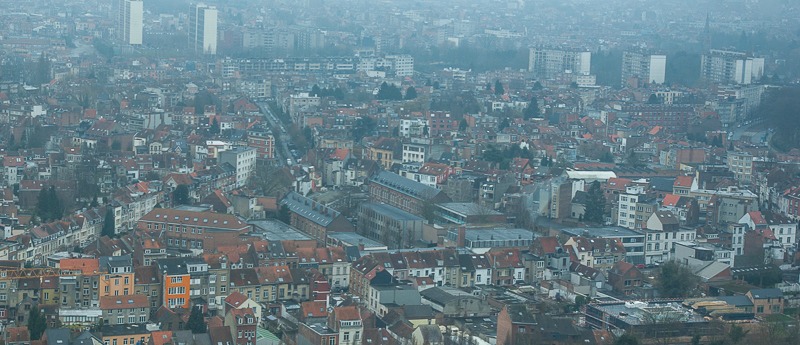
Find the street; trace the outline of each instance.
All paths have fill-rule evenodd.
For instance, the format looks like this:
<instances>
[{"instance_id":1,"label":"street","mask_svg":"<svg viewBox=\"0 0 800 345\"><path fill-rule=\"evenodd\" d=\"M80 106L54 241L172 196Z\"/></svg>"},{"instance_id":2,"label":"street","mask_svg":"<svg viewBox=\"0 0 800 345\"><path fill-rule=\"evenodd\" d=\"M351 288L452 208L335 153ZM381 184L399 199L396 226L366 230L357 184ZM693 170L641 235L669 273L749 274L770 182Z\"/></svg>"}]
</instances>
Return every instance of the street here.
<instances>
[{"instance_id":1,"label":"street","mask_svg":"<svg viewBox=\"0 0 800 345\"><path fill-rule=\"evenodd\" d=\"M280 149L276 149L276 158L290 166L294 164L295 162L289 148L289 143L291 140L284 125L271 111L268 102L259 102L258 105L265 119L269 125L276 140L276 144L280 144Z\"/></svg>"}]
</instances>

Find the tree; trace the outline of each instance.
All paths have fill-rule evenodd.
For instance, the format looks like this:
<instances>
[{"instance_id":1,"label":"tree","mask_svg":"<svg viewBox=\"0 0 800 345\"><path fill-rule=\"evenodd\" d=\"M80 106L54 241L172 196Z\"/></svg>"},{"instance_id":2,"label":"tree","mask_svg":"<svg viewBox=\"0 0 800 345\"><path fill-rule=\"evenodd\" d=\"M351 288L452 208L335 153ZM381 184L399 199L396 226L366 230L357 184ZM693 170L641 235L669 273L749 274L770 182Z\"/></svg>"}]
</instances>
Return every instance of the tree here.
<instances>
[{"instance_id":1,"label":"tree","mask_svg":"<svg viewBox=\"0 0 800 345\"><path fill-rule=\"evenodd\" d=\"M542 90L543 89L543 85L538 81L536 81L533 86L533 90L536 91Z\"/></svg>"},{"instance_id":2,"label":"tree","mask_svg":"<svg viewBox=\"0 0 800 345\"><path fill-rule=\"evenodd\" d=\"M51 74L50 61L46 56L44 52L42 52L36 64L35 79L34 83L38 86L50 82L51 78Z\"/></svg>"},{"instance_id":3,"label":"tree","mask_svg":"<svg viewBox=\"0 0 800 345\"><path fill-rule=\"evenodd\" d=\"M216 117L215 116L212 120L212 123L209 129L209 132L212 134L219 134L221 130L218 122Z\"/></svg>"},{"instance_id":4,"label":"tree","mask_svg":"<svg viewBox=\"0 0 800 345\"><path fill-rule=\"evenodd\" d=\"M290 224L291 220L291 214L290 210L288 206L284 204L280 206L277 219L287 224Z\"/></svg>"},{"instance_id":5,"label":"tree","mask_svg":"<svg viewBox=\"0 0 800 345\"><path fill-rule=\"evenodd\" d=\"M310 95L311 96L320 96L321 91L320 87L316 84L314 84L311 90Z\"/></svg>"},{"instance_id":6,"label":"tree","mask_svg":"<svg viewBox=\"0 0 800 345\"><path fill-rule=\"evenodd\" d=\"M113 207L107 206L103 224L101 232L101 236L114 237L116 233L115 226L115 217Z\"/></svg>"},{"instance_id":7,"label":"tree","mask_svg":"<svg viewBox=\"0 0 800 345\"><path fill-rule=\"evenodd\" d=\"M651 94L648 99L647 104L661 104L661 101L659 97L655 94Z\"/></svg>"},{"instance_id":8,"label":"tree","mask_svg":"<svg viewBox=\"0 0 800 345\"><path fill-rule=\"evenodd\" d=\"M207 330L204 316L200 308L194 306L191 311L190 315L185 327L185 330L191 330L192 334L197 334L206 333L206 329Z\"/></svg>"},{"instance_id":9,"label":"tree","mask_svg":"<svg viewBox=\"0 0 800 345\"><path fill-rule=\"evenodd\" d=\"M602 224L605 220L605 203L606 201L598 181L594 181L591 185L587 193L587 203L584 217L584 221L598 223Z\"/></svg>"},{"instance_id":10,"label":"tree","mask_svg":"<svg viewBox=\"0 0 800 345\"><path fill-rule=\"evenodd\" d=\"M173 193L173 199L175 205L185 205L190 203L189 196L189 189L187 185L182 184L177 186Z\"/></svg>"},{"instance_id":11,"label":"tree","mask_svg":"<svg viewBox=\"0 0 800 345\"><path fill-rule=\"evenodd\" d=\"M303 135L307 144L308 148L314 148L315 144L314 136L312 130L309 126L305 126L303 129Z\"/></svg>"},{"instance_id":12,"label":"tree","mask_svg":"<svg viewBox=\"0 0 800 345\"><path fill-rule=\"evenodd\" d=\"M464 120L462 117L462 119L459 123L459 131L461 132L465 131L468 127L468 123L465 118Z\"/></svg>"},{"instance_id":13,"label":"tree","mask_svg":"<svg viewBox=\"0 0 800 345\"><path fill-rule=\"evenodd\" d=\"M56 220L63 218L64 210L62 203L57 194L54 186L51 185L48 190L48 197L51 201L50 202L51 209L50 211L51 215L51 219Z\"/></svg>"},{"instance_id":14,"label":"tree","mask_svg":"<svg viewBox=\"0 0 800 345\"><path fill-rule=\"evenodd\" d=\"M662 297L671 298L687 297L693 294L698 282L698 278L694 275L692 271L685 267L674 261L670 261L661 265L658 280L656 285Z\"/></svg>"},{"instance_id":15,"label":"tree","mask_svg":"<svg viewBox=\"0 0 800 345\"><path fill-rule=\"evenodd\" d=\"M45 316L41 314L38 304L34 304L31 308L28 319L28 328L30 332L31 340L39 340L42 336L47 327L46 322Z\"/></svg>"},{"instance_id":16,"label":"tree","mask_svg":"<svg viewBox=\"0 0 800 345\"><path fill-rule=\"evenodd\" d=\"M496 80L494 85L494 89L495 95L501 96L501 95L505 94L505 90L503 84L498 80Z\"/></svg>"},{"instance_id":17,"label":"tree","mask_svg":"<svg viewBox=\"0 0 800 345\"><path fill-rule=\"evenodd\" d=\"M498 128L499 131L501 131L504 129L509 127L510 125L509 119L507 118L503 118L503 119L499 125Z\"/></svg>"},{"instance_id":18,"label":"tree","mask_svg":"<svg viewBox=\"0 0 800 345\"><path fill-rule=\"evenodd\" d=\"M52 206L50 205L52 204L50 199L46 188L42 188L38 194L37 200L37 204L35 212L37 217L43 222L45 222L49 220L51 216L50 214Z\"/></svg>"},{"instance_id":19,"label":"tree","mask_svg":"<svg viewBox=\"0 0 800 345\"><path fill-rule=\"evenodd\" d=\"M527 119L536 118L540 117L540 112L539 108L538 101L535 97L532 97L531 100L523 112L523 116L527 121Z\"/></svg>"},{"instance_id":20,"label":"tree","mask_svg":"<svg viewBox=\"0 0 800 345\"><path fill-rule=\"evenodd\" d=\"M403 100L401 89L394 85L395 84L390 84L384 81L380 86L379 90L376 96L376 99L381 100Z\"/></svg>"},{"instance_id":21,"label":"tree","mask_svg":"<svg viewBox=\"0 0 800 345\"><path fill-rule=\"evenodd\" d=\"M412 100L417 98L417 93L416 89L412 86L411 86L407 88L406 93L404 99L407 100Z\"/></svg>"},{"instance_id":22,"label":"tree","mask_svg":"<svg viewBox=\"0 0 800 345\"><path fill-rule=\"evenodd\" d=\"M355 123L352 128L352 133L354 141L359 142L366 136L372 133L377 127L375 120L368 116L363 116L355 121Z\"/></svg>"}]
</instances>

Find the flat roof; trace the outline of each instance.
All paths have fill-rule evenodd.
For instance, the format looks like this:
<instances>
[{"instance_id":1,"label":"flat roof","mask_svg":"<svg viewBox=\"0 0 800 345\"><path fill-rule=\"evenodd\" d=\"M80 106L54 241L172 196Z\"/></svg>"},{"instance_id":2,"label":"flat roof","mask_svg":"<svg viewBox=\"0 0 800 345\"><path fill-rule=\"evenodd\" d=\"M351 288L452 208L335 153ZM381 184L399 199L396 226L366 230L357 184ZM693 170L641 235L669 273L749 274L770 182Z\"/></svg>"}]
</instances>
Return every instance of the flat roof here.
<instances>
[{"instance_id":1,"label":"flat roof","mask_svg":"<svg viewBox=\"0 0 800 345\"><path fill-rule=\"evenodd\" d=\"M254 233L260 235L265 239L274 241L293 240L310 240L311 238L307 235L296 229L280 221L273 219L267 219L263 220L254 220L247 222L254 226Z\"/></svg>"},{"instance_id":2,"label":"flat roof","mask_svg":"<svg viewBox=\"0 0 800 345\"><path fill-rule=\"evenodd\" d=\"M352 232L328 232L326 237L332 238L349 245L356 246L360 244L363 244L365 248L386 248L387 246L381 243L363 236L359 234Z\"/></svg>"},{"instance_id":3,"label":"flat roof","mask_svg":"<svg viewBox=\"0 0 800 345\"><path fill-rule=\"evenodd\" d=\"M465 234L465 239L471 241L482 241L491 240L498 241L507 240L526 239L531 240L535 238L536 236L534 232L526 229L516 228L487 228L483 229L466 229ZM458 230L450 230L454 232Z\"/></svg>"},{"instance_id":4,"label":"flat roof","mask_svg":"<svg viewBox=\"0 0 800 345\"><path fill-rule=\"evenodd\" d=\"M444 203L437 205L441 208L466 216L482 216L499 215L503 214L499 212L478 204L469 202L464 203L454 202L449 203Z\"/></svg>"},{"instance_id":5,"label":"flat roof","mask_svg":"<svg viewBox=\"0 0 800 345\"><path fill-rule=\"evenodd\" d=\"M681 323L691 323L706 322L703 316L684 306L677 302L649 302L631 301L629 302L624 302L604 304L593 304L592 307L599 309L606 313L622 320L630 325L639 325L651 323L661 318L672 321L676 320Z\"/></svg>"},{"instance_id":6,"label":"flat roof","mask_svg":"<svg viewBox=\"0 0 800 345\"><path fill-rule=\"evenodd\" d=\"M644 236L644 234L630 229L614 226L609 226L605 227L595 227L587 228L583 227L577 228L564 228L559 231L574 236L578 236L602 238L628 237L639 236Z\"/></svg>"}]
</instances>

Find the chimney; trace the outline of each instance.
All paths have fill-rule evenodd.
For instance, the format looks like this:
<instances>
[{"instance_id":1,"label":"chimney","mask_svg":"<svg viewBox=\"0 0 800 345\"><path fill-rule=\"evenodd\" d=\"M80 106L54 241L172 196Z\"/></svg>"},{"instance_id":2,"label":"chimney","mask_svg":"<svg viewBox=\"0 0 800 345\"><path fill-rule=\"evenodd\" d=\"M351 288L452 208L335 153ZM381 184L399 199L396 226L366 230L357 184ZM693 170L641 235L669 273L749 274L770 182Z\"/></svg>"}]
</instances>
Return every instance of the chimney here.
<instances>
[{"instance_id":1,"label":"chimney","mask_svg":"<svg viewBox=\"0 0 800 345\"><path fill-rule=\"evenodd\" d=\"M457 241L457 247L464 247L465 245L466 231L466 227L464 226L459 226L458 228Z\"/></svg>"}]
</instances>

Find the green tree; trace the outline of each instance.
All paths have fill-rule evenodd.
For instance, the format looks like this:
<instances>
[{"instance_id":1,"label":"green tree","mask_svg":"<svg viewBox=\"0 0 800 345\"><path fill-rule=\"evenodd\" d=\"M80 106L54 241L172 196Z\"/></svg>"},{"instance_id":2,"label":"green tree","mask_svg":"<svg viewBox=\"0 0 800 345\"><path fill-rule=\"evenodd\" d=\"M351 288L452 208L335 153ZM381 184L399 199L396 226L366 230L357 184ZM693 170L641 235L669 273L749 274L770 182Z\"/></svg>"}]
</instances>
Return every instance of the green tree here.
<instances>
[{"instance_id":1,"label":"green tree","mask_svg":"<svg viewBox=\"0 0 800 345\"><path fill-rule=\"evenodd\" d=\"M48 198L50 198L50 203L51 209L50 213L53 220L57 220L63 218L64 208L61 201L56 192L55 187L51 185L48 190Z\"/></svg>"},{"instance_id":2,"label":"green tree","mask_svg":"<svg viewBox=\"0 0 800 345\"><path fill-rule=\"evenodd\" d=\"M379 88L378 94L376 95L376 99L381 100L403 100L401 89L394 85L395 84L390 84L384 81Z\"/></svg>"},{"instance_id":3,"label":"green tree","mask_svg":"<svg viewBox=\"0 0 800 345\"><path fill-rule=\"evenodd\" d=\"M47 188L43 187L38 194L37 200L37 204L35 212L37 217L43 222L47 222L51 219L51 215L52 203L48 193Z\"/></svg>"},{"instance_id":4,"label":"green tree","mask_svg":"<svg viewBox=\"0 0 800 345\"><path fill-rule=\"evenodd\" d=\"M465 118L464 120L462 117L462 119L459 123L459 131L461 132L465 131L468 127L468 123Z\"/></svg>"},{"instance_id":5,"label":"green tree","mask_svg":"<svg viewBox=\"0 0 800 345\"><path fill-rule=\"evenodd\" d=\"M739 344L747 335L751 331L745 330L740 326L733 324L728 333L728 339L732 345Z\"/></svg>"},{"instance_id":6,"label":"green tree","mask_svg":"<svg viewBox=\"0 0 800 345\"><path fill-rule=\"evenodd\" d=\"M28 327L30 334L32 340L40 340L43 334L47 327L46 322L46 316L42 315L38 305L34 304L31 308L28 319Z\"/></svg>"},{"instance_id":7,"label":"green tree","mask_svg":"<svg viewBox=\"0 0 800 345\"><path fill-rule=\"evenodd\" d=\"M187 185L182 184L177 186L173 193L173 199L175 205L186 205L190 203L189 196L189 189Z\"/></svg>"},{"instance_id":8,"label":"green tree","mask_svg":"<svg viewBox=\"0 0 800 345\"><path fill-rule=\"evenodd\" d=\"M311 90L310 95L311 96L320 96L321 91L320 87L316 84L314 84Z\"/></svg>"},{"instance_id":9,"label":"green tree","mask_svg":"<svg viewBox=\"0 0 800 345\"><path fill-rule=\"evenodd\" d=\"M404 99L408 100L412 100L417 98L418 97L416 89L412 86L407 88L406 93Z\"/></svg>"},{"instance_id":10,"label":"green tree","mask_svg":"<svg viewBox=\"0 0 800 345\"><path fill-rule=\"evenodd\" d=\"M591 185L587 193L587 203L584 218L586 222L603 223L605 219L605 205L606 201L598 181L594 181Z\"/></svg>"},{"instance_id":11,"label":"green tree","mask_svg":"<svg viewBox=\"0 0 800 345\"><path fill-rule=\"evenodd\" d=\"M109 206L106 207L106 211L102 228L101 232L101 236L114 237L116 233L115 226L115 217L113 207Z\"/></svg>"},{"instance_id":12,"label":"green tree","mask_svg":"<svg viewBox=\"0 0 800 345\"><path fill-rule=\"evenodd\" d=\"M505 94L505 90L503 84L499 81L501 80L496 80L494 85L494 89L495 95L499 95L498 96Z\"/></svg>"},{"instance_id":13,"label":"green tree","mask_svg":"<svg viewBox=\"0 0 800 345\"><path fill-rule=\"evenodd\" d=\"M661 99L655 94L651 94L648 99L647 104L661 104Z\"/></svg>"},{"instance_id":14,"label":"green tree","mask_svg":"<svg viewBox=\"0 0 800 345\"><path fill-rule=\"evenodd\" d=\"M656 285L662 297L671 298L687 297L692 295L698 283L698 278L686 267L674 261L670 261L661 265L658 280Z\"/></svg>"},{"instance_id":15,"label":"green tree","mask_svg":"<svg viewBox=\"0 0 800 345\"><path fill-rule=\"evenodd\" d=\"M206 333L207 328L204 316L200 308L196 307L192 307L190 315L185 327L185 330L191 330L192 334L197 334Z\"/></svg>"},{"instance_id":16,"label":"green tree","mask_svg":"<svg viewBox=\"0 0 800 345\"><path fill-rule=\"evenodd\" d=\"M532 97L531 100L523 112L523 117L526 119L536 118L540 117L540 112L539 108L538 101L535 97Z\"/></svg>"},{"instance_id":17,"label":"green tree","mask_svg":"<svg viewBox=\"0 0 800 345\"><path fill-rule=\"evenodd\" d=\"M212 120L212 123L209 129L209 131L212 135L219 134L221 130L220 127L220 126L215 116Z\"/></svg>"},{"instance_id":18,"label":"green tree","mask_svg":"<svg viewBox=\"0 0 800 345\"><path fill-rule=\"evenodd\" d=\"M47 57L44 52L42 52L36 64L35 80L36 86L50 82L51 78L51 72L50 61Z\"/></svg>"},{"instance_id":19,"label":"green tree","mask_svg":"<svg viewBox=\"0 0 800 345\"><path fill-rule=\"evenodd\" d=\"M503 119L499 125L498 128L499 131L501 131L510 126L510 123L508 118L503 118Z\"/></svg>"}]
</instances>

